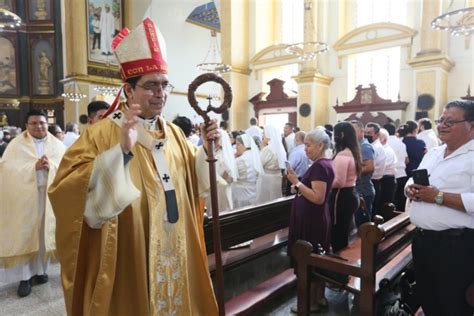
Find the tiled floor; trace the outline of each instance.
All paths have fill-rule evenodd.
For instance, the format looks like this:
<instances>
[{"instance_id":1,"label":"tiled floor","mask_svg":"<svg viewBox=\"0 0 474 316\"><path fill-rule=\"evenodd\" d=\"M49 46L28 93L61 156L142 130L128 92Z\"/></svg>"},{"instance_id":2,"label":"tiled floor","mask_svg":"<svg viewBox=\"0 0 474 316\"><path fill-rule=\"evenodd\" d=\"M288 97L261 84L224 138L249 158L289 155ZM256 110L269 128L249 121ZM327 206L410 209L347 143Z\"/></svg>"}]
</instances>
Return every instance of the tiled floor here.
<instances>
[{"instance_id":1,"label":"tiled floor","mask_svg":"<svg viewBox=\"0 0 474 316\"><path fill-rule=\"evenodd\" d=\"M53 264L48 271L49 279L48 283L41 285L37 285L32 288L32 292L28 297L20 298L17 295L17 290L18 284L0 284L0 316L58 316L66 315L64 304L62 288L61 289L59 274L59 264ZM320 315L351 315L352 303L352 298L345 292L338 292L327 288L326 295L330 304L327 312L317 314ZM290 312L290 307L296 304L296 289L254 313L254 315L295 315Z\"/></svg>"},{"instance_id":2,"label":"tiled floor","mask_svg":"<svg viewBox=\"0 0 474 316\"><path fill-rule=\"evenodd\" d=\"M0 315L5 316L59 316L66 315L62 290L60 282L59 271L59 264L54 264L50 266L48 273L49 279L48 283L40 285L33 286L31 294L24 298L18 298L17 293L18 283L12 284L4 284L0 283Z\"/></svg>"}]
</instances>

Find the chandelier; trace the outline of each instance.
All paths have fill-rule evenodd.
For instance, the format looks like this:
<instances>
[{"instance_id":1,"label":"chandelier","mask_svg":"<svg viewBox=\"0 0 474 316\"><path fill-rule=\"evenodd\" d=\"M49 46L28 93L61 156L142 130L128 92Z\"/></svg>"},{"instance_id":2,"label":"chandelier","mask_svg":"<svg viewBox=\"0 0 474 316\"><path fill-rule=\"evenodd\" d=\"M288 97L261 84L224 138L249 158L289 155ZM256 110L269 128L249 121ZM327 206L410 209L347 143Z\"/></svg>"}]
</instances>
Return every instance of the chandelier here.
<instances>
[{"instance_id":1,"label":"chandelier","mask_svg":"<svg viewBox=\"0 0 474 316\"><path fill-rule=\"evenodd\" d=\"M74 80L73 88L71 92L66 92L62 93L62 97L72 102L78 102L82 99L83 99L87 97L87 95L82 93L79 88L76 82Z\"/></svg>"},{"instance_id":2,"label":"chandelier","mask_svg":"<svg viewBox=\"0 0 474 316\"><path fill-rule=\"evenodd\" d=\"M456 10L448 12L437 17L433 20L431 24L432 28L439 30L444 30L449 31L451 35L456 36L464 35L469 36L474 33L474 6L472 7L467 7L463 9Z\"/></svg>"},{"instance_id":3,"label":"chandelier","mask_svg":"<svg viewBox=\"0 0 474 316\"><path fill-rule=\"evenodd\" d=\"M304 61L308 61L316 59L319 54L322 54L328 51L328 46L326 43L318 41L305 41L303 42L295 43L287 46L285 50L288 53L292 55L297 56L299 60ZM305 15L305 33L313 32L315 28L313 23L312 2L310 1L305 1L304 5ZM307 20L306 18L309 14L309 19Z\"/></svg>"},{"instance_id":4,"label":"chandelier","mask_svg":"<svg viewBox=\"0 0 474 316\"><path fill-rule=\"evenodd\" d=\"M94 87L94 90L98 92L102 95L107 96L116 96L120 88L118 87L102 85Z\"/></svg>"},{"instance_id":5,"label":"chandelier","mask_svg":"<svg viewBox=\"0 0 474 316\"><path fill-rule=\"evenodd\" d=\"M17 28L21 26L22 21L20 17L14 13L6 9L2 8L0 8L0 31L4 30L5 28L9 28L13 29Z\"/></svg>"},{"instance_id":6,"label":"chandelier","mask_svg":"<svg viewBox=\"0 0 474 316\"><path fill-rule=\"evenodd\" d=\"M196 65L197 69L203 72L209 72L219 74L225 73L231 71L231 66L223 63L221 61L220 51L218 43L217 34L215 30L211 30L211 39L209 48L206 57L202 63Z\"/></svg>"}]
</instances>

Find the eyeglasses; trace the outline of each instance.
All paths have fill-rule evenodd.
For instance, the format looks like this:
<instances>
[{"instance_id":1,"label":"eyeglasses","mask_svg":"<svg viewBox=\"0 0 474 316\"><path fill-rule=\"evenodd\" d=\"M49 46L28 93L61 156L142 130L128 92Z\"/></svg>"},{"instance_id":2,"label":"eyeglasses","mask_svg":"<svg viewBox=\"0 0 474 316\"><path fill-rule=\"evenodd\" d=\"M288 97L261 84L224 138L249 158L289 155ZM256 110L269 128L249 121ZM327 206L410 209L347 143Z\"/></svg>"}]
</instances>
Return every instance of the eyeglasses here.
<instances>
[{"instance_id":1,"label":"eyeglasses","mask_svg":"<svg viewBox=\"0 0 474 316\"><path fill-rule=\"evenodd\" d=\"M153 92L153 94L156 94L161 87L161 89L162 91L167 94L171 93L174 88L174 87L172 84L168 83L160 83L162 84L156 83L147 83L143 85L137 84L135 85L145 90Z\"/></svg>"},{"instance_id":2,"label":"eyeglasses","mask_svg":"<svg viewBox=\"0 0 474 316\"><path fill-rule=\"evenodd\" d=\"M27 123L28 125L37 126L42 126L47 125L47 122L40 121L42 122L31 122Z\"/></svg>"},{"instance_id":3,"label":"eyeglasses","mask_svg":"<svg viewBox=\"0 0 474 316\"><path fill-rule=\"evenodd\" d=\"M438 120L434 120L435 124L439 125L443 124L447 127L451 127L456 124L469 121L470 120L459 120L457 121L444 119L440 119Z\"/></svg>"}]
</instances>

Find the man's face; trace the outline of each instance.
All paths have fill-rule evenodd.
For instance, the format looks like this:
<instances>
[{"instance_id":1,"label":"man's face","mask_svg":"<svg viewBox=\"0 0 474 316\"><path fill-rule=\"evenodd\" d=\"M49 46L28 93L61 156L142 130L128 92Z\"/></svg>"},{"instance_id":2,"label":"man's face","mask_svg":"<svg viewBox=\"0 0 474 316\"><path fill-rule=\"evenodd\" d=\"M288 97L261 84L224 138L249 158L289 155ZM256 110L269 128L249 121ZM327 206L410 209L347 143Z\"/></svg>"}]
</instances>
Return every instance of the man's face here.
<instances>
[{"instance_id":1,"label":"man's face","mask_svg":"<svg viewBox=\"0 0 474 316\"><path fill-rule=\"evenodd\" d=\"M134 90L128 83L125 88L128 97L127 102L129 104L140 104L142 112L140 116L147 118L155 117L161 114L166 102L168 95L162 88L164 86L168 84L168 76L165 74L156 72L144 75L140 78Z\"/></svg>"},{"instance_id":2,"label":"man's face","mask_svg":"<svg viewBox=\"0 0 474 316\"><path fill-rule=\"evenodd\" d=\"M28 133L35 138L40 139L44 138L47 134L47 127L48 127L45 116L39 115L37 116L30 116L28 119L26 126Z\"/></svg>"},{"instance_id":3,"label":"man's face","mask_svg":"<svg viewBox=\"0 0 474 316\"><path fill-rule=\"evenodd\" d=\"M374 141L378 139L378 135L375 131L373 127L366 127L365 130L365 136L369 141L370 143L370 140Z\"/></svg>"},{"instance_id":4,"label":"man's face","mask_svg":"<svg viewBox=\"0 0 474 316\"><path fill-rule=\"evenodd\" d=\"M472 123L466 121L460 122L464 120L464 110L456 107L452 107L444 110L440 118L441 123L437 125L438 132L439 134L439 138L449 146L467 143L471 139L473 131ZM460 123L453 123L458 122Z\"/></svg>"},{"instance_id":5,"label":"man's face","mask_svg":"<svg viewBox=\"0 0 474 316\"><path fill-rule=\"evenodd\" d=\"M285 124L284 129L284 135L285 137L292 133L293 131L291 127L291 126Z\"/></svg>"},{"instance_id":6,"label":"man's face","mask_svg":"<svg viewBox=\"0 0 474 316\"><path fill-rule=\"evenodd\" d=\"M102 119L103 115L107 112L107 109L101 109L96 112L95 113L92 117L88 117L88 124L91 125L97 122L98 120Z\"/></svg>"}]
</instances>

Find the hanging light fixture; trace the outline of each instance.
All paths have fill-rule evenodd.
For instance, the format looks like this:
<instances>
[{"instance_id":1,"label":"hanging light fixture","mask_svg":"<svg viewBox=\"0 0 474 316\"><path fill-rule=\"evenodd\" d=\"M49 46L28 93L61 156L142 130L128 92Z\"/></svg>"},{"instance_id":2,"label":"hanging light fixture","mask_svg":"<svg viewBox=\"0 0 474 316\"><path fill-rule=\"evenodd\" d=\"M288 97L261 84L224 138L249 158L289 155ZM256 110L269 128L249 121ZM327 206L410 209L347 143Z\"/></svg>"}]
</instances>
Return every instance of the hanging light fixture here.
<instances>
[{"instance_id":1,"label":"hanging light fixture","mask_svg":"<svg viewBox=\"0 0 474 316\"><path fill-rule=\"evenodd\" d=\"M221 62L220 49L218 43L217 35L216 31L211 30L211 39L209 48L206 57L203 62L196 66L200 71L205 72L209 72L217 74L220 74L228 72L232 69L230 65L225 64Z\"/></svg>"},{"instance_id":2,"label":"hanging light fixture","mask_svg":"<svg viewBox=\"0 0 474 316\"><path fill-rule=\"evenodd\" d=\"M0 32L5 29L15 29L20 27L22 22L21 18L17 15L14 13L6 9L2 8L0 8Z\"/></svg>"},{"instance_id":3,"label":"hanging light fixture","mask_svg":"<svg viewBox=\"0 0 474 316\"><path fill-rule=\"evenodd\" d=\"M73 88L71 92L66 92L62 93L62 97L72 102L78 102L82 99L86 98L87 96L87 95L82 93L79 88L76 81L74 81L73 86Z\"/></svg>"},{"instance_id":4,"label":"hanging light fixture","mask_svg":"<svg viewBox=\"0 0 474 316\"><path fill-rule=\"evenodd\" d=\"M290 45L286 48L286 52L293 55L297 56L299 60L304 61L308 61L316 59L317 56L328 51L328 46L326 43L318 41L306 41L302 42L296 43ZM304 6L304 10L309 12L309 14L305 14L305 16L309 15L309 21L305 21L305 28L306 32L315 30L313 19L312 9L312 1L305 1Z\"/></svg>"},{"instance_id":5,"label":"hanging light fixture","mask_svg":"<svg viewBox=\"0 0 474 316\"><path fill-rule=\"evenodd\" d=\"M456 36L462 35L467 36L474 34L474 6L471 2L471 5L467 4L465 8L451 11L451 7L453 3L452 0L448 10L448 12L437 17L432 21L431 25L433 29L449 31L451 35Z\"/></svg>"},{"instance_id":6,"label":"hanging light fixture","mask_svg":"<svg viewBox=\"0 0 474 316\"><path fill-rule=\"evenodd\" d=\"M231 66L226 64L222 63L221 58L219 45L217 36L217 32L220 32L220 21L217 9L213 0L207 4L196 7L191 13L185 21L210 30L211 32L210 43L208 51L204 61L196 66L200 71L221 74L231 71Z\"/></svg>"}]
</instances>

